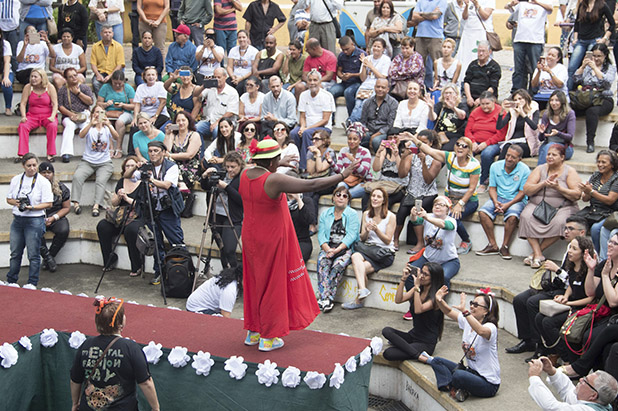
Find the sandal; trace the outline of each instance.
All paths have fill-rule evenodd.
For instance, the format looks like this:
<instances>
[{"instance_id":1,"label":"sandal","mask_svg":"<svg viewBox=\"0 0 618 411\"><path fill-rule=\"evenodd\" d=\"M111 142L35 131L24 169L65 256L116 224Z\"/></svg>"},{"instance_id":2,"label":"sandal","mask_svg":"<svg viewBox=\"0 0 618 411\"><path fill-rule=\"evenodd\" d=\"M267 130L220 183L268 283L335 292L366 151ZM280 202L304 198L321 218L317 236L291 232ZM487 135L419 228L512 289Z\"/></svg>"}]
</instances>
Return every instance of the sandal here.
<instances>
[{"instance_id":1,"label":"sandal","mask_svg":"<svg viewBox=\"0 0 618 411\"><path fill-rule=\"evenodd\" d=\"M523 263L526 265L531 265L533 261L533 256L531 255L527 257L523 260Z\"/></svg>"},{"instance_id":2,"label":"sandal","mask_svg":"<svg viewBox=\"0 0 618 411\"><path fill-rule=\"evenodd\" d=\"M141 269L139 269L135 272L131 272L130 271L129 276L134 278L137 277L141 276Z\"/></svg>"},{"instance_id":3,"label":"sandal","mask_svg":"<svg viewBox=\"0 0 618 411\"><path fill-rule=\"evenodd\" d=\"M123 151L120 149L116 149L113 154L112 157L114 159L119 159L123 157Z\"/></svg>"},{"instance_id":4,"label":"sandal","mask_svg":"<svg viewBox=\"0 0 618 411\"><path fill-rule=\"evenodd\" d=\"M17 164L22 162L22 158L21 156L17 156L16 158L15 156L14 163L16 163Z\"/></svg>"},{"instance_id":5,"label":"sandal","mask_svg":"<svg viewBox=\"0 0 618 411\"><path fill-rule=\"evenodd\" d=\"M51 163L54 163L56 161L55 156L47 156L47 161Z\"/></svg>"},{"instance_id":6,"label":"sandal","mask_svg":"<svg viewBox=\"0 0 618 411\"><path fill-rule=\"evenodd\" d=\"M541 259L535 259L537 258L533 259L530 265L530 266L532 269L536 269L540 268L542 263Z\"/></svg>"},{"instance_id":7,"label":"sandal","mask_svg":"<svg viewBox=\"0 0 618 411\"><path fill-rule=\"evenodd\" d=\"M82 211L81 206L78 204L74 204L73 208L76 215L80 215Z\"/></svg>"},{"instance_id":8,"label":"sandal","mask_svg":"<svg viewBox=\"0 0 618 411\"><path fill-rule=\"evenodd\" d=\"M91 213L93 217L98 217L100 215L100 211L98 207L93 207L92 212L93 213Z\"/></svg>"}]
</instances>

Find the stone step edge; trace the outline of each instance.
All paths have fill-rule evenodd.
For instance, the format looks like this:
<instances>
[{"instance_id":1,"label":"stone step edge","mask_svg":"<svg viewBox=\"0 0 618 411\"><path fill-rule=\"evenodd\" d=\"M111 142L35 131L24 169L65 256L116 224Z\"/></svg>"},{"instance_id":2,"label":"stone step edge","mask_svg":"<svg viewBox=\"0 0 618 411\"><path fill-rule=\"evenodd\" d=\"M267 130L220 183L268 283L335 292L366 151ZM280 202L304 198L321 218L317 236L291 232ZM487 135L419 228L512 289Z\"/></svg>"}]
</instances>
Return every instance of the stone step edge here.
<instances>
[{"instance_id":1,"label":"stone step edge","mask_svg":"<svg viewBox=\"0 0 618 411\"><path fill-rule=\"evenodd\" d=\"M423 390L438 402L445 409L449 411L465 411L466 409L453 399L450 397L449 393L440 391L437 387L434 381L431 381L418 371L411 360L392 362L385 359L381 353L373 357L373 364L390 367L398 370L407 376Z\"/></svg>"},{"instance_id":2,"label":"stone step edge","mask_svg":"<svg viewBox=\"0 0 618 411\"><path fill-rule=\"evenodd\" d=\"M479 289L488 285L484 283L478 283L469 281L459 280L456 277L451 280L451 291L456 292L464 292L468 294L475 294ZM371 275L371 281L381 281L394 284L398 284L401 278L401 273L390 270L387 268ZM98 242L98 236L96 230L70 229L68 240L82 240ZM511 305L516 294L510 290L503 286L492 284L492 290L497 298L500 298ZM204 246L203 255L206 255L210 249L212 258L220 258L220 251L215 247ZM199 243L187 243L187 248L192 255L198 256L200 245ZM317 261L311 258L306 264L308 271L317 272ZM0 233L0 243L9 243L10 233L6 231ZM355 278L352 267L348 266L343 274L347 277ZM44 237L50 241L53 237L53 233L47 232ZM119 244L126 245L125 238L121 236ZM241 254L238 250L236 255L241 256ZM199 264L203 269L203 264Z\"/></svg>"}]
</instances>

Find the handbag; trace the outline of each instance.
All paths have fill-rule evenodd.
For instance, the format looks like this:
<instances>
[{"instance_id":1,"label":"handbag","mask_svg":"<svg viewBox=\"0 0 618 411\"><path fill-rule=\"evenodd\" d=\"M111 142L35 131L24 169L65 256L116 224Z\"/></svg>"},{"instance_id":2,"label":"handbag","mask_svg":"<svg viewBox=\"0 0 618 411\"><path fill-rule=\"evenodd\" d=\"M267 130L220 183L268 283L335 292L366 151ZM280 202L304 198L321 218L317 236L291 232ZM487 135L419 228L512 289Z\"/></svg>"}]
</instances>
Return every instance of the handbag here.
<instances>
[{"instance_id":1,"label":"handbag","mask_svg":"<svg viewBox=\"0 0 618 411\"><path fill-rule=\"evenodd\" d=\"M610 214L606 219L603 225L603 227L611 231L617 228L618 228L618 212L615 211Z\"/></svg>"},{"instance_id":2,"label":"handbag","mask_svg":"<svg viewBox=\"0 0 618 411\"><path fill-rule=\"evenodd\" d=\"M499 35L496 33L487 31L483 22L483 20L477 10L476 13L482 26L486 33L486 39L490 45L492 51L499 51L503 49Z\"/></svg>"},{"instance_id":3,"label":"handbag","mask_svg":"<svg viewBox=\"0 0 618 411\"><path fill-rule=\"evenodd\" d=\"M364 188L366 193L370 193L377 188L381 188L385 190L389 196L399 192L405 187L395 182L390 180L380 180L378 181L371 181L365 183Z\"/></svg>"},{"instance_id":4,"label":"handbag","mask_svg":"<svg viewBox=\"0 0 618 411\"><path fill-rule=\"evenodd\" d=\"M139 227L137 235L136 246L142 255L149 256L153 256L155 249L155 240L154 235L151 229L146 225L142 225L144 226Z\"/></svg>"},{"instance_id":5,"label":"handbag","mask_svg":"<svg viewBox=\"0 0 618 411\"><path fill-rule=\"evenodd\" d=\"M72 107L71 98L71 91L70 91L67 86L67 97L69 105L69 110L72 112L76 113L76 118L75 123L81 123L85 122L88 118L86 114L87 113L81 112L78 113L73 111Z\"/></svg>"},{"instance_id":6,"label":"handbag","mask_svg":"<svg viewBox=\"0 0 618 411\"><path fill-rule=\"evenodd\" d=\"M106 209L105 214L105 220L113 224L116 228L120 228L123 224L127 225L133 221L137 218L137 214L132 206L119 206L115 207L110 207Z\"/></svg>"},{"instance_id":7,"label":"handbag","mask_svg":"<svg viewBox=\"0 0 618 411\"><path fill-rule=\"evenodd\" d=\"M545 225L548 225L555 216L558 211L562 206L556 208L552 206L544 200L546 192L546 187L543 190L543 197L541 201L535 208L533 212L533 216L538 220Z\"/></svg>"},{"instance_id":8,"label":"handbag","mask_svg":"<svg viewBox=\"0 0 618 411\"><path fill-rule=\"evenodd\" d=\"M570 306L563 304L557 302L551 299L539 300L539 312L544 315L548 317L552 317L556 315L570 310Z\"/></svg>"},{"instance_id":9,"label":"handbag","mask_svg":"<svg viewBox=\"0 0 618 411\"><path fill-rule=\"evenodd\" d=\"M402 100L407 98L407 90L410 80L393 80L393 85L391 89L390 94Z\"/></svg>"},{"instance_id":10,"label":"handbag","mask_svg":"<svg viewBox=\"0 0 618 411\"><path fill-rule=\"evenodd\" d=\"M604 294L597 304L589 304L584 308L570 313L560 330L560 334L564 336L565 343L572 352L578 355L582 355L588 348L590 344L592 331L594 326L594 321L605 317L609 315L610 309L605 304L606 298ZM581 345L581 350L574 350L571 345Z\"/></svg>"},{"instance_id":11,"label":"handbag","mask_svg":"<svg viewBox=\"0 0 618 411\"><path fill-rule=\"evenodd\" d=\"M411 207L415 205L415 200L416 200L415 196L409 193L407 193L401 202L401 206L407 207Z\"/></svg>"},{"instance_id":12,"label":"handbag","mask_svg":"<svg viewBox=\"0 0 618 411\"><path fill-rule=\"evenodd\" d=\"M47 28L48 36L54 36L58 34L58 29L57 24L52 15L50 17L45 7L43 7L44 10L47 17L46 16Z\"/></svg>"},{"instance_id":13,"label":"handbag","mask_svg":"<svg viewBox=\"0 0 618 411\"><path fill-rule=\"evenodd\" d=\"M91 381L95 371L109 350L115 342L121 338L120 336L116 336L108 345L96 362L87 380L86 380L84 393L88 404L91 408L100 409L99 407L106 407L116 399L117 395L113 390L108 387L102 389L93 385Z\"/></svg>"},{"instance_id":14,"label":"handbag","mask_svg":"<svg viewBox=\"0 0 618 411\"><path fill-rule=\"evenodd\" d=\"M342 181L350 188L354 187L363 182L363 178L357 175L351 174Z\"/></svg>"},{"instance_id":15,"label":"handbag","mask_svg":"<svg viewBox=\"0 0 618 411\"><path fill-rule=\"evenodd\" d=\"M602 92L592 88L590 89L582 89L584 88L570 91L569 92L570 105L573 110L580 111L588 109L589 107L601 105L603 101Z\"/></svg>"},{"instance_id":16,"label":"handbag","mask_svg":"<svg viewBox=\"0 0 618 411\"><path fill-rule=\"evenodd\" d=\"M365 257L370 259L374 261L379 261L394 254L390 249L373 244L369 244L361 241L357 241L354 246L355 252L359 252Z\"/></svg>"},{"instance_id":17,"label":"handbag","mask_svg":"<svg viewBox=\"0 0 618 411\"><path fill-rule=\"evenodd\" d=\"M322 0L324 5L330 16L335 29L335 34L336 38L341 38L341 30L340 25L337 19L333 17L333 16L325 0Z\"/></svg>"},{"instance_id":18,"label":"handbag","mask_svg":"<svg viewBox=\"0 0 618 411\"><path fill-rule=\"evenodd\" d=\"M591 222L596 223L607 217L610 211L603 212L590 205L577 212L576 216L582 217Z\"/></svg>"}]
</instances>

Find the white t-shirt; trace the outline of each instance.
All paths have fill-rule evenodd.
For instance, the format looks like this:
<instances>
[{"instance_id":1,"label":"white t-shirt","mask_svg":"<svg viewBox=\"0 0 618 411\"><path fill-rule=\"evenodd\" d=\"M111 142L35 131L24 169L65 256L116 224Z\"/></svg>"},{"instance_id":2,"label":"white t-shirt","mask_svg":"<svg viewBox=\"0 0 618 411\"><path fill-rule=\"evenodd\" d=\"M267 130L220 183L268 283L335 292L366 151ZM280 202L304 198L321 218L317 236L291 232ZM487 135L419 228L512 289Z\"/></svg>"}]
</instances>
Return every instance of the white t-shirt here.
<instances>
[{"instance_id":1,"label":"white t-shirt","mask_svg":"<svg viewBox=\"0 0 618 411\"><path fill-rule=\"evenodd\" d=\"M17 72L28 69L40 68L45 69L46 60L49 55L49 51L46 44L43 42L39 42L41 43L35 45L27 44L26 47L23 61L18 64ZM23 41L19 41L16 51L18 56L24 46Z\"/></svg>"},{"instance_id":2,"label":"white t-shirt","mask_svg":"<svg viewBox=\"0 0 618 411\"><path fill-rule=\"evenodd\" d=\"M497 327L492 323L488 322L482 325L491 330L491 335L488 341L480 335L475 339L477 333L473 330L461 312L458 316L458 325L463 331L462 343L464 350L475 340L466 357L467 363L469 367L476 371L488 381L493 384L500 384L500 368L497 350Z\"/></svg>"},{"instance_id":3,"label":"white t-shirt","mask_svg":"<svg viewBox=\"0 0 618 411\"><path fill-rule=\"evenodd\" d=\"M245 93L240 97L240 101L244 104L244 109L245 117L261 117L261 107L263 102L264 96L263 92L258 92L257 98L253 104L250 101L249 93Z\"/></svg>"},{"instance_id":4,"label":"white t-shirt","mask_svg":"<svg viewBox=\"0 0 618 411\"><path fill-rule=\"evenodd\" d=\"M6 40L3 40L3 56L12 56L12 52L10 43Z\"/></svg>"},{"instance_id":5,"label":"white t-shirt","mask_svg":"<svg viewBox=\"0 0 618 411\"><path fill-rule=\"evenodd\" d=\"M237 295L237 282L233 281L222 289L216 283L219 277L212 277L205 282L188 297L186 304L186 310L194 312L199 312L205 310L211 310L219 313L222 311L232 312Z\"/></svg>"},{"instance_id":6,"label":"white t-shirt","mask_svg":"<svg viewBox=\"0 0 618 411\"><path fill-rule=\"evenodd\" d=\"M209 77L214 75L214 70L221 66L220 62L215 59L213 53L210 49L204 51L202 58L198 63L199 65L198 72L204 76ZM220 46L215 46L215 50L220 54L223 55L225 54L224 49ZM206 46L200 45L196 51L196 55Z\"/></svg>"},{"instance_id":7,"label":"white t-shirt","mask_svg":"<svg viewBox=\"0 0 618 411\"><path fill-rule=\"evenodd\" d=\"M140 111L146 113L151 117L155 115L161 103L159 98L167 99L167 93L162 82L158 81L153 86L149 86L145 83L138 86L135 93L134 102L140 104ZM161 114L165 116L169 116L166 108L164 107Z\"/></svg>"},{"instance_id":8,"label":"white t-shirt","mask_svg":"<svg viewBox=\"0 0 618 411\"><path fill-rule=\"evenodd\" d=\"M463 28L464 26L463 36L467 35L466 34L465 29L474 30L483 30L483 26L480 21L475 7L471 1L468 6L468 20L462 20ZM496 6L495 0L479 0L479 6L484 9L489 8L495 10ZM482 21L486 30L490 32L494 32L493 25L493 12L487 20Z\"/></svg>"},{"instance_id":9,"label":"white t-shirt","mask_svg":"<svg viewBox=\"0 0 618 411\"><path fill-rule=\"evenodd\" d=\"M83 160L93 164L100 164L111 161L110 152L109 152L112 136L110 130L105 125L99 130L95 127L91 127L86 137L85 149L83 155Z\"/></svg>"},{"instance_id":10,"label":"white t-shirt","mask_svg":"<svg viewBox=\"0 0 618 411\"><path fill-rule=\"evenodd\" d=\"M36 179L33 184L33 177L26 176L24 172L12 177L7 195L7 199L16 199L27 196L33 206L43 203L53 203L53 194L50 181L37 172ZM12 212L14 215L26 217L39 217L45 215L45 210L28 210L21 213L17 206L13 206Z\"/></svg>"},{"instance_id":11,"label":"white t-shirt","mask_svg":"<svg viewBox=\"0 0 618 411\"><path fill-rule=\"evenodd\" d=\"M125 10L124 5L124 1L120 0L105 0L105 4L106 8L118 8L119 10L118 12L108 13L106 22L98 22L102 24L106 23L113 26L118 24L122 24L122 18L121 13L124 13ZM88 3L88 8L97 8L97 4L100 0L90 0L89 5Z\"/></svg>"},{"instance_id":12,"label":"white t-shirt","mask_svg":"<svg viewBox=\"0 0 618 411\"><path fill-rule=\"evenodd\" d=\"M240 55L240 50L239 46L234 46L230 51L228 55L228 59L234 59L233 67L233 71L234 75L239 76L244 76L252 72L252 65L254 60L258 53L258 50L252 46L248 46L247 50L243 56Z\"/></svg>"},{"instance_id":13,"label":"white t-shirt","mask_svg":"<svg viewBox=\"0 0 618 411\"><path fill-rule=\"evenodd\" d=\"M427 124L429 109L426 103L420 100L419 101L414 109L410 112L408 105L408 100L403 100L398 105L396 117L392 127L405 128L417 128L417 132L427 128Z\"/></svg>"},{"instance_id":14,"label":"white t-shirt","mask_svg":"<svg viewBox=\"0 0 618 411\"><path fill-rule=\"evenodd\" d=\"M330 129L332 127L330 119L336 109L335 103L332 94L321 88L314 98L311 94L311 90L306 90L302 92L299 99L298 110L300 112L305 112L306 126L310 126L322 120L324 111L329 111L331 114L327 122L323 127Z\"/></svg>"},{"instance_id":15,"label":"white t-shirt","mask_svg":"<svg viewBox=\"0 0 618 411\"><path fill-rule=\"evenodd\" d=\"M558 63L552 70L553 74L560 80L563 82L563 87L559 89L555 86L551 80L551 75L545 71L541 71L539 79L539 93L544 94L550 94L557 90L562 90L568 97L567 79L568 81L568 72L567 67L562 64ZM533 77L536 76L538 69L535 69Z\"/></svg>"},{"instance_id":16,"label":"white t-shirt","mask_svg":"<svg viewBox=\"0 0 618 411\"><path fill-rule=\"evenodd\" d=\"M84 53L83 49L78 45L72 43L72 48L71 52L68 56L63 49L62 44L55 44L53 48L56 54L55 65L56 68L63 71L67 68L71 67L76 69L80 69L79 56Z\"/></svg>"},{"instance_id":17,"label":"white t-shirt","mask_svg":"<svg viewBox=\"0 0 618 411\"><path fill-rule=\"evenodd\" d=\"M370 55L370 60L379 73L386 76L388 75L388 71L391 63L391 60L389 56L384 54L378 59L374 59L374 57ZM369 89L373 90L377 79L375 75L371 70L367 69L368 75L365 81L361 84L360 89Z\"/></svg>"},{"instance_id":18,"label":"white t-shirt","mask_svg":"<svg viewBox=\"0 0 618 411\"><path fill-rule=\"evenodd\" d=\"M290 143L285 148L281 150L280 158L283 158L289 155L296 156L296 161L293 161L292 164L294 168L298 168L299 164L298 159L300 158L300 154L298 148L295 144ZM291 167L283 166L279 166L276 172L284 174L294 169Z\"/></svg>"},{"instance_id":19,"label":"white t-shirt","mask_svg":"<svg viewBox=\"0 0 618 411\"><path fill-rule=\"evenodd\" d=\"M22 2L18 1L0 0L0 2L2 13L0 13L0 30L5 31L11 31L19 28L20 18L20 10Z\"/></svg>"},{"instance_id":20,"label":"white t-shirt","mask_svg":"<svg viewBox=\"0 0 618 411\"><path fill-rule=\"evenodd\" d=\"M544 44L545 28L549 12L539 5L527 1L525 2L521 2L515 6L514 11L518 13L517 30L513 42L520 42Z\"/></svg>"}]
</instances>

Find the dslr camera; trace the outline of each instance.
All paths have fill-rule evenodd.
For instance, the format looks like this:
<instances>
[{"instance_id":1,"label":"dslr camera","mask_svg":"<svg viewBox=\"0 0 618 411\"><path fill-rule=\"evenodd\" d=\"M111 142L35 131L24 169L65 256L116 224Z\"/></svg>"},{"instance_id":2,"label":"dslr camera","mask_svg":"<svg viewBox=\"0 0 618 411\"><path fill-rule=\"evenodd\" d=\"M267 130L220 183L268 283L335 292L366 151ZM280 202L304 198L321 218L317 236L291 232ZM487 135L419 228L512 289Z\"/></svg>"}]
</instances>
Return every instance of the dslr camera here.
<instances>
[{"instance_id":1,"label":"dslr camera","mask_svg":"<svg viewBox=\"0 0 618 411\"><path fill-rule=\"evenodd\" d=\"M147 162L138 168L141 174L141 180L142 180L146 181L150 179L154 171L154 166L151 162Z\"/></svg>"},{"instance_id":2,"label":"dslr camera","mask_svg":"<svg viewBox=\"0 0 618 411\"><path fill-rule=\"evenodd\" d=\"M218 184L218 182L226 177L227 173L225 170L217 170L208 175L208 177L207 184L208 188L216 187Z\"/></svg>"},{"instance_id":3,"label":"dslr camera","mask_svg":"<svg viewBox=\"0 0 618 411\"><path fill-rule=\"evenodd\" d=\"M31 204L28 196L22 196L24 197L20 197L17 199L19 202L18 209L20 212L24 212L28 209L25 207L31 206Z\"/></svg>"}]
</instances>

